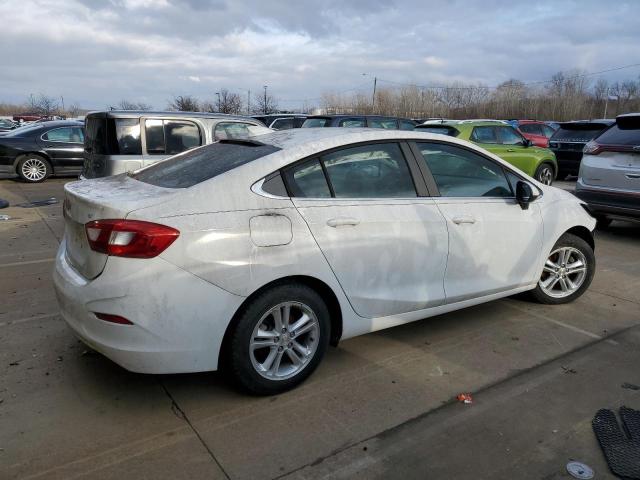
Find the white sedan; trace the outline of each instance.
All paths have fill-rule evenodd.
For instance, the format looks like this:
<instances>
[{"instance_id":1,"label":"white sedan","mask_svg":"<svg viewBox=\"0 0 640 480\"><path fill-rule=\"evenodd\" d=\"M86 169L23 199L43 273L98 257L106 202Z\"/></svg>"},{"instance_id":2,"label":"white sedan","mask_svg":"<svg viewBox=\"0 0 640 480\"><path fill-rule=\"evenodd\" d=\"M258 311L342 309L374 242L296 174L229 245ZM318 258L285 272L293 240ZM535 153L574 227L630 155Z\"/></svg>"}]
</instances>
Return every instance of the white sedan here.
<instances>
[{"instance_id":1,"label":"white sedan","mask_svg":"<svg viewBox=\"0 0 640 480\"><path fill-rule=\"evenodd\" d=\"M66 232L57 256L54 279L62 316L80 339L125 368L136 372L168 373L227 370L240 386L254 393L273 394L295 386L313 373L329 343L527 291L538 301L551 304L570 302L587 290L595 271L593 231L595 222L578 199L562 190L542 185L494 155L456 138L417 132L322 128L279 131L243 140L228 140L189 151L135 173L67 184L64 205Z\"/></svg>"}]
</instances>

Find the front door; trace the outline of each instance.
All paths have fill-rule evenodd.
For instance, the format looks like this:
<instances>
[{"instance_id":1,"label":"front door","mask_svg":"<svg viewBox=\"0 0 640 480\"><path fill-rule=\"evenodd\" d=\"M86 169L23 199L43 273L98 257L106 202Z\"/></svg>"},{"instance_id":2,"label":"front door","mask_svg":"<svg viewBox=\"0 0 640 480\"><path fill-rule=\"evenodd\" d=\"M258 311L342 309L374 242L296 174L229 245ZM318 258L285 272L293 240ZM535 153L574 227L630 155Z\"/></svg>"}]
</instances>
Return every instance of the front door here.
<instances>
[{"instance_id":1,"label":"front door","mask_svg":"<svg viewBox=\"0 0 640 480\"><path fill-rule=\"evenodd\" d=\"M443 304L445 299L443 284L448 247L448 239L445 221L433 199L418 196L407 161L398 143L379 143L346 148L308 160L287 170L285 175L294 203L305 220L354 309L361 316L371 318L404 313Z\"/></svg>"},{"instance_id":2,"label":"front door","mask_svg":"<svg viewBox=\"0 0 640 480\"><path fill-rule=\"evenodd\" d=\"M50 130L43 134L38 141L42 146L54 163L54 168L61 169L73 169L78 170L82 168L83 162L83 149L84 135L82 126L72 127L61 127Z\"/></svg>"},{"instance_id":3,"label":"front door","mask_svg":"<svg viewBox=\"0 0 640 480\"><path fill-rule=\"evenodd\" d=\"M516 201L512 186L508 180L502 165L473 151L457 146L425 142L416 144L438 188L440 196L435 201L446 220L449 238L449 252L444 287L448 304L500 292L535 283L542 243L542 222L539 208L534 202L527 210L523 210Z\"/></svg>"}]
</instances>

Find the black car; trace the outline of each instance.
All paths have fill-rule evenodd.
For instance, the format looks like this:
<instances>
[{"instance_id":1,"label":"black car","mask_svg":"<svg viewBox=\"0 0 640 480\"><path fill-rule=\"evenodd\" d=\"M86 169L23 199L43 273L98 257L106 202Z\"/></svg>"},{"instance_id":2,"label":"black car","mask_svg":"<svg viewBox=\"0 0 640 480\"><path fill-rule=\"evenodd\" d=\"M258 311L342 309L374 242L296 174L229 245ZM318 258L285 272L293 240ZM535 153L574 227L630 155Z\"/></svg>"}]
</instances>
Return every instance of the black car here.
<instances>
[{"instance_id":1,"label":"black car","mask_svg":"<svg viewBox=\"0 0 640 480\"><path fill-rule=\"evenodd\" d=\"M373 128L379 128L401 130L413 130L417 124L413 121L405 118L389 117L374 115L316 115L307 117L301 128L330 127L341 127L356 128L360 127Z\"/></svg>"},{"instance_id":2,"label":"black car","mask_svg":"<svg viewBox=\"0 0 640 480\"><path fill-rule=\"evenodd\" d=\"M11 174L16 174L26 182L34 183L43 181L51 175L77 175L82 171L83 161L84 123L77 121L50 121L21 127L0 137L0 173Z\"/></svg>"},{"instance_id":3,"label":"black car","mask_svg":"<svg viewBox=\"0 0 640 480\"><path fill-rule=\"evenodd\" d=\"M590 120L566 122L559 123L559 127L549 140L549 148L555 153L559 169L557 179L561 180L565 178L569 175L578 175L584 147L587 143L596 137L603 131L614 123L614 120L605 119L601 120Z\"/></svg>"}]
</instances>

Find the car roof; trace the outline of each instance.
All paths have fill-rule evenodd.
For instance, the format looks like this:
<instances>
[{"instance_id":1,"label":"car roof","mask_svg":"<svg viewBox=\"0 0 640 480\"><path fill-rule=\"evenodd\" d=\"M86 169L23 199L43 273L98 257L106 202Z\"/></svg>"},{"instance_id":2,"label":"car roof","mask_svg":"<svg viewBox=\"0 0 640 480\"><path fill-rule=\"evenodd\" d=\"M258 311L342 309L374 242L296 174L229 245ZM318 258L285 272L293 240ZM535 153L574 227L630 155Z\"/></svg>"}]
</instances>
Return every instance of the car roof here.
<instances>
[{"instance_id":1,"label":"car roof","mask_svg":"<svg viewBox=\"0 0 640 480\"><path fill-rule=\"evenodd\" d=\"M326 115L308 115L307 117L308 119L319 118L351 118L355 117L364 118L380 118L389 119L387 118L414 121L410 119L405 117L400 117L389 115L388 116L382 115L360 114L328 114Z\"/></svg>"},{"instance_id":2,"label":"car roof","mask_svg":"<svg viewBox=\"0 0 640 480\"><path fill-rule=\"evenodd\" d=\"M565 122L558 122L561 127L563 128L567 127L570 128L574 126L586 126L590 125L606 127L614 124L616 120L610 119L593 119L591 120L577 120Z\"/></svg>"},{"instance_id":3,"label":"car roof","mask_svg":"<svg viewBox=\"0 0 640 480\"><path fill-rule=\"evenodd\" d=\"M106 110L102 111L93 111L88 113L86 117L93 116L100 116L102 115L111 118L134 118L142 116L184 117L189 118L220 119L239 120L249 120L256 121L256 119L250 116L233 115L220 113L194 112L178 111L157 111L135 110Z\"/></svg>"}]
</instances>

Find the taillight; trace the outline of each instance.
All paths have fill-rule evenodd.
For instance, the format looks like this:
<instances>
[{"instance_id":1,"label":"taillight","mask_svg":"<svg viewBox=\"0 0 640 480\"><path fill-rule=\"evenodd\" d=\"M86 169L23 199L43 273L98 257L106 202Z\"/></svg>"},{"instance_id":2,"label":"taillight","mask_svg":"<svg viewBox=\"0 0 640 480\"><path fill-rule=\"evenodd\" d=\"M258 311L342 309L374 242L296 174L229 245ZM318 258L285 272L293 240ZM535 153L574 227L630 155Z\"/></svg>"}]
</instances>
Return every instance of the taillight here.
<instances>
[{"instance_id":1,"label":"taillight","mask_svg":"<svg viewBox=\"0 0 640 480\"><path fill-rule=\"evenodd\" d=\"M176 240L180 233L176 229L166 226L149 222L134 220L109 220L96 220L86 224L85 229L90 247L93 251L113 256L136 258L152 258L160 254Z\"/></svg>"},{"instance_id":2,"label":"taillight","mask_svg":"<svg viewBox=\"0 0 640 480\"><path fill-rule=\"evenodd\" d=\"M583 149L583 153L585 154L594 155L598 155L602 150L602 148L600 144L593 140L592 140L587 143Z\"/></svg>"}]
</instances>

